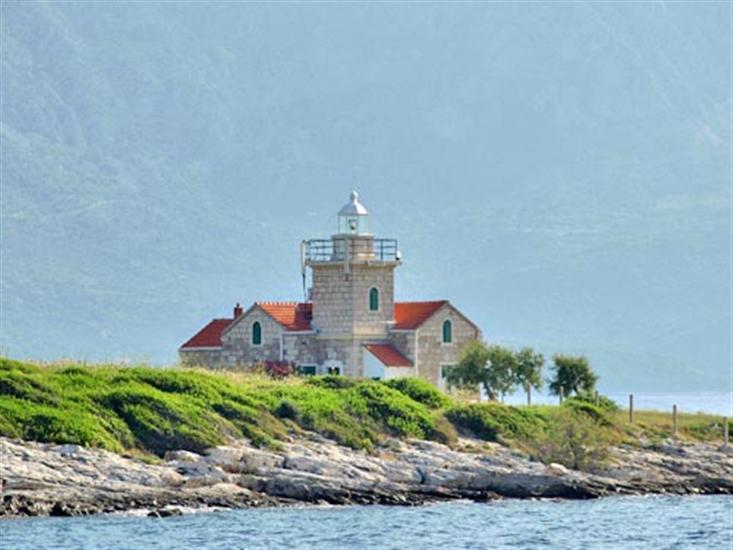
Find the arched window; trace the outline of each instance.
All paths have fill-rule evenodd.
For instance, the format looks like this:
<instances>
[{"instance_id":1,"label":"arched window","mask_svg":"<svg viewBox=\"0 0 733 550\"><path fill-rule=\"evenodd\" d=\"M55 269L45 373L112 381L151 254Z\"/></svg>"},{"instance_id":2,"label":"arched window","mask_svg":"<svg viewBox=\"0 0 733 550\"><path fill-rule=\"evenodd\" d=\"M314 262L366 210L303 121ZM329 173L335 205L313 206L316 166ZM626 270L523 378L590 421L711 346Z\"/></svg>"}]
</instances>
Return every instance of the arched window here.
<instances>
[{"instance_id":1,"label":"arched window","mask_svg":"<svg viewBox=\"0 0 733 550\"><path fill-rule=\"evenodd\" d=\"M369 311L379 311L379 292L377 288L371 288L369 295Z\"/></svg>"},{"instance_id":2,"label":"arched window","mask_svg":"<svg viewBox=\"0 0 733 550\"><path fill-rule=\"evenodd\" d=\"M449 320L445 320L442 327L442 339L443 343L452 343L452 322Z\"/></svg>"},{"instance_id":3,"label":"arched window","mask_svg":"<svg viewBox=\"0 0 733 550\"><path fill-rule=\"evenodd\" d=\"M262 331L261 324L257 321L255 321L252 326L252 344L257 346L262 344Z\"/></svg>"}]
</instances>

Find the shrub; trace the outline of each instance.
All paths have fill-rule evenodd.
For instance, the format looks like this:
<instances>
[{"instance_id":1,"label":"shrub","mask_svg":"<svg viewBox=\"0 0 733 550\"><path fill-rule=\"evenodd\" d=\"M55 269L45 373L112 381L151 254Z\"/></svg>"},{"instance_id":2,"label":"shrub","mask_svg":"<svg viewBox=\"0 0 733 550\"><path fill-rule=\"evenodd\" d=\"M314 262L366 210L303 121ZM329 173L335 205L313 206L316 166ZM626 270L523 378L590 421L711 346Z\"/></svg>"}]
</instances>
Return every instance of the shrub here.
<instances>
[{"instance_id":1,"label":"shrub","mask_svg":"<svg viewBox=\"0 0 733 550\"><path fill-rule=\"evenodd\" d=\"M497 441L501 438L530 438L540 430L547 421L547 416L538 408L517 408L496 403L484 403L480 404L460 405L452 407L446 411L446 417L464 434L491 441Z\"/></svg>"},{"instance_id":2,"label":"shrub","mask_svg":"<svg viewBox=\"0 0 733 550\"><path fill-rule=\"evenodd\" d=\"M409 397L415 401L431 408L437 409L448 405L450 401L443 393L432 384L425 380L411 377L402 377L381 382L389 387L394 389Z\"/></svg>"},{"instance_id":3,"label":"shrub","mask_svg":"<svg viewBox=\"0 0 733 550\"><path fill-rule=\"evenodd\" d=\"M348 392L347 403L350 411L358 416L365 417L395 435L407 436L419 438L427 438L432 434L434 426L432 420L424 406L422 406L403 394L378 382L368 381L361 381Z\"/></svg>"},{"instance_id":4,"label":"shrub","mask_svg":"<svg viewBox=\"0 0 733 550\"><path fill-rule=\"evenodd\" d=\"M431 436L431 439L450 446L454 445L457 441L458 436L457 431L453 424L442 413L438 413L433 418L433 428Z\"/></svg>"},{"instance_id":5,"label":"shrub","mask_svg":"<svg viewBox=\"0 0 733 550\"><path fill-rule=\"evenodd\" d=\"M607 416L606 410L586 400L580 399L574 397L563 401L562 406L578 413L585 414L595 421L603 425L608 426L612 424L611 420Z\"/></svg>"},{"instance_id":6,"label":"shrub","mask_svg":"<svg viewBox=\"0 0 733 550\"><path fill-rule=\"evenodd\" d=\"M299 416L299 412L297 406L293 402L287 400L283 400L278 406L275 412L276 412L277 417L285 419L297 420Z\"/></svg>"},{"instance_id":7,"label":"shrub","mask_svg":"<svg viewBox=\"0 0 733 550\"><path fill-rule=\"evenodd\" d=\"M570 398L571 400L587 402L594 405L606 412L616 412L620 409L617 403L611 399L605 396L598 394L598 404L596 405L596 398L594 393L588 392L581 392L578 394Z\"/></svg>"},{"instance_id":8,"label":"shrub","mask_svg":"<svg viewBox=\"0 0 733 550\"><path fill-rule=\"evenodd\" d=\"M209 447L223 443L225 435L238 435L231 425L226 427L223 419L194 400L181 396L165 394L156 389L136 383L131 383L111 390L100 399L100 403L111 410L128 425L139 446L161 456L169 449L182 449L200 453Z\"/></svg>"},{"instance_id":9,"label":"shrub","mask_svg":"<svg viewBox=\"0 0 733 550\"><path fill-rule=\"evenodd\" d=\"M608 456L611 439L611 432L599 424L587 415L565 408L555 413L551 421L537 437L527 440L527 445L533 458L547 464L555 462L562 464L571 469L590 471L600 467Z\"/></svg>"},{"instance_id":10,"label":"shrub","mask_svg":"<svg viewBox=\"0 0 733 550\"><path fill-rule=\"evenodd\" d=\"M315 376L308 378L306 383L311 386L332 389L347 389L353 387L357 382L356 380L338 375L325 375L323 376Z\"/></svg>"}]
</instances>

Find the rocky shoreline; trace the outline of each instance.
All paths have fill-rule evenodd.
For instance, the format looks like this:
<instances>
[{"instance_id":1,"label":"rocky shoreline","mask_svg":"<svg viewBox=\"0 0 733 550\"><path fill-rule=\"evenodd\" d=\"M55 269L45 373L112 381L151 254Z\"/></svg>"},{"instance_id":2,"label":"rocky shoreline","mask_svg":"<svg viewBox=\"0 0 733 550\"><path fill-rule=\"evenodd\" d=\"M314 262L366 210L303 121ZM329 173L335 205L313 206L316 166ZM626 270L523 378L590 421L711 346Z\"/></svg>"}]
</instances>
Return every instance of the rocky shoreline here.
<instances>
[{"instance_id":1,"label":"rocky shoreline","mask_svg":"<svg viewBox=\"0 0 733 550\"><path fill-rule=\"evenodd\" d=\"M1 517L42 516L70 516L103 513L140 511L156 517L180 514L191 509L287 506L306 504L370 504L413 505L442 500L465 499L483 501L499 498L553 498L586 499L612 495L657 494L733 494L733 449L708 444L670 442L652 446L614 448L608 467L593 473L575 472L557 464L543 465L501 445L462 439L454 449L434 442L391 440L371 453L346 448L313 433L302 438L284 443L281 451L257 449L244 440L208 450L203 456L185 451L169 452L160 463L150 464L139 459L75 445L43 444L0 438Z\"/></svg>"}]
</instances>

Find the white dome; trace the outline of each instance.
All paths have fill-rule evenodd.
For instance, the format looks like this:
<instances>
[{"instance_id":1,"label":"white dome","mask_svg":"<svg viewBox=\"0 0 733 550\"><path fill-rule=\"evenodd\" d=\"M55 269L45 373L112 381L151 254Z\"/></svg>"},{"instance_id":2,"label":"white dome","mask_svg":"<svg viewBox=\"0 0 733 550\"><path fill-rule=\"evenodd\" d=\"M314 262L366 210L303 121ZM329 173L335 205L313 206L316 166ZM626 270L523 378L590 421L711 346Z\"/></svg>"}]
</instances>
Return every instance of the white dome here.
<instances>
[{"instance_id":1,"label":"white dome","mask_svg":"<svg viewBox=\"0 0 733 550\"><path fill-rule=\"evenodd\" d=\"M339 212L339 216L366 216L368 213L366 209L359 201L359 196L356 191L352 191L350 195L350 202L343 206Z\"/></svg>"}]
</instances>

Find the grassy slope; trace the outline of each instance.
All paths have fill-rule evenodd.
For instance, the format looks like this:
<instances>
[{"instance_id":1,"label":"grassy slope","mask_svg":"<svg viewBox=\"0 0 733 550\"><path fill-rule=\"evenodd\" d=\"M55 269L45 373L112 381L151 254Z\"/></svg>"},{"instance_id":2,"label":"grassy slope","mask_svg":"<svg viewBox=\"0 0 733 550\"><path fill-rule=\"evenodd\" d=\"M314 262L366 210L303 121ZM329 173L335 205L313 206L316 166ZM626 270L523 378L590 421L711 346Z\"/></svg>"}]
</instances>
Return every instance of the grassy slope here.
<instances>
[{"instance_id":1,"label":"grassy slope","mask_svg":"<svg viewBox=\"0 0 733 550\"><path fill-rule=\"evenodd\" d=\"M118 452L134 450L161 455L168 449L186 449L199 452L211 446L223 443L230 437L248 437L260 445L276 446L288 433L304 429L316 431L351 447L369 449L388 436L424 438L451 443L458 432L470 433L486 440L514 441L523 446L542 434L573 407L617 438L632 440L642 434L662 438L669 429L660 413L638 413L639 422L633 427L626 426L621 413L605 412L587 404L558 407L513 407L496 404L468 405L452 401L425 382L409 379L381 382L330 377L298 378L278 380L252 375L138 367L64 365L60 366L39 366L0 358L0 435L23 439L97 446ZM680 415L680 436L698 439L714 439L720 432L720 418L704 415Z\"/></svg>"}]
</instances>

